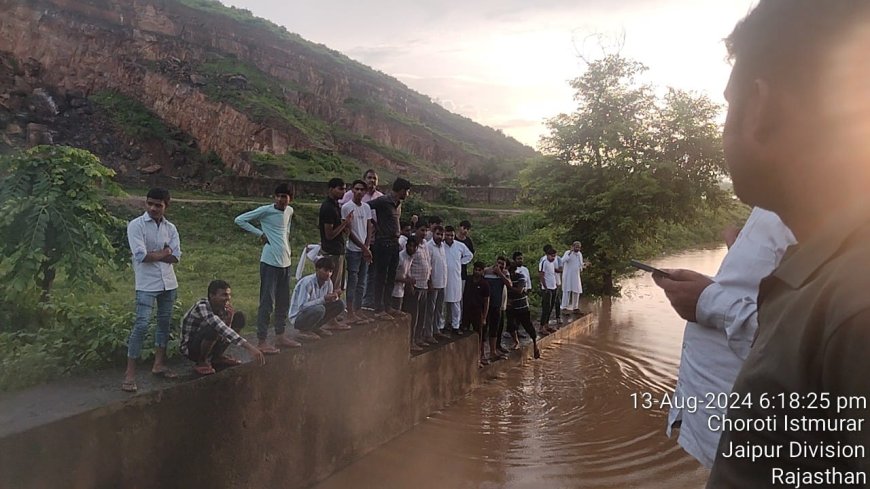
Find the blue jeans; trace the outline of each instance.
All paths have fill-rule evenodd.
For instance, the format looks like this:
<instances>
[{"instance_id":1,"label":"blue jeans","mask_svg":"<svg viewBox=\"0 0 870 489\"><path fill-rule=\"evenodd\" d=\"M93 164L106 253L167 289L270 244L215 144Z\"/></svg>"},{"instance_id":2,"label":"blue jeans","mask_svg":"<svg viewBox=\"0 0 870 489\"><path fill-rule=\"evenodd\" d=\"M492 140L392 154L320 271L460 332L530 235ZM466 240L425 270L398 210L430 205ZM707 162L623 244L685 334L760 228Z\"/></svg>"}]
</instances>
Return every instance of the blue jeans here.
<instances>
[{"instance_id":1,"label":"blue jeans","mask_svg":"<svg viewBox=\"0 0 870 489\"><path fill-rule=\"evenodd\" d=\"M317 329L345 310L345 303L340 299L332 302L310 306L300 310L295 319L294 325L297 330L302 331L311 331Z\"/></svg>"},{"instance_id":2,"label":"blue jeans","mask_svg":"<svg viewBox=\"0 0 870 489\"><path fill-rule=\"evenodd\" d=\"M140 357L141 352L154 306L155 300L157 304L157 326L155 334L155 346L165 348L168 342L173 308L177 295L177 289L161 291L136 291L136 316L131 333L128 339L128 357L136 359Z\"/></svg>"},{"instance_id":3,"label":"blue jeans","mask_svg":"<svg viewBox=\"0 0 870 489\"><path fill-rule=\"evenodd\" d=\"M257 336L259 340L265 340L268 335L268 324L274 308L273 324L276 335L283 334L287 323L290 304L290 287L291 267L276 267L260 262L260 299L257 320Z\"/></svg>"},{"instance_id":4,"label":"blue jeans","mask_svg":"<svg viewBox=\"0 0 870 489\"><path fill-rule=\"evenodd\" d=\"M346 254L347 260L347 301L349 310L356 311L360 309L366 292L369 265L363 258L363 253L348 250Z\"/></svg>"}]
</instances>

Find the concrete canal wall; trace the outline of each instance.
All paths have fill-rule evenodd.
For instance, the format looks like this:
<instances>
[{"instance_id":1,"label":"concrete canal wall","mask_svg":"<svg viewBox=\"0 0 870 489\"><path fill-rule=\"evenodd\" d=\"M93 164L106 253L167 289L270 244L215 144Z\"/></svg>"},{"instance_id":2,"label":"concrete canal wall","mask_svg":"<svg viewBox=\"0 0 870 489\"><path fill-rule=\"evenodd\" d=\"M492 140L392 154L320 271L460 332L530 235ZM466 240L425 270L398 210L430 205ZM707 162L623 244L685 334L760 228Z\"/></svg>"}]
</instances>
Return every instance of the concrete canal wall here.
<instances>
[{"instance_id":1,"label":"concrete canal wall","mask_svg":"<svg viewBox=\"0 0 870 489\"><path fill-rule=\"evenodd\" d=\"M207 377L169 385L121 400L117 400L39 424L32 423L19 431L6 429L0 435L0 489L187 488L303 488L325 478L470 392L488 378L530 359L530 348L513 353L509 359L479 370L477 366L477 335L468 336L413 357L408 354L408 327L403 320L358 328L268 359L266 367L244 365ZM587 332L594 320L587 315L542 340L542 345Z\"/></svg>"}]
</instances>

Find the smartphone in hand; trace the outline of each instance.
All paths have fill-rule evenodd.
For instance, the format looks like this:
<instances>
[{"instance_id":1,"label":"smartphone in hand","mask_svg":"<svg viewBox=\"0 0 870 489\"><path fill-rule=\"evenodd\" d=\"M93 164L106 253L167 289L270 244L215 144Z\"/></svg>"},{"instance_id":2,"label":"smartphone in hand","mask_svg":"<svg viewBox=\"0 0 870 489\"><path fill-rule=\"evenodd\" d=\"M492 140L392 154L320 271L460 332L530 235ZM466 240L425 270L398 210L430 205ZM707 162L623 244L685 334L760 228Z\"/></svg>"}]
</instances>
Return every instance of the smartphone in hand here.
<instances>
[{"instance_id":1,"label":"smartphone in hand","mask_svg":"<svg viewBox=\"0 0 870 489\"><path fill-rule=\"evenodd\" d=\"M634 260L630 260L630 265L638 269L660 275L665 277L670 278L670 274L664 271L651 266L641 262Z\"/></svg>"}]
</instances>

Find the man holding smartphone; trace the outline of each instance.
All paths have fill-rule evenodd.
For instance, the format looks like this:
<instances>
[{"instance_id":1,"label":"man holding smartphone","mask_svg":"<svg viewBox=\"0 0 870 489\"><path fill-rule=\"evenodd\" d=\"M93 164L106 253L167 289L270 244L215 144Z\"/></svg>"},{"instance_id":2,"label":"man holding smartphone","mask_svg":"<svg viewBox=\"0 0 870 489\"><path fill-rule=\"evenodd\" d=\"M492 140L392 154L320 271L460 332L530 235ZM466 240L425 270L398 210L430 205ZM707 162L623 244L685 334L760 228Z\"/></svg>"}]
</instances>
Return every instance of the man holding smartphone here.
<instances>
[{"instance_id":1,"label":"man holding smartphone","mask_svg":"<svg viewBox=\"0 0 870 489\"><path fill-rule=\"evenodd\" d=\"M747 356L758 325L756 299L760 281L776 268L788 247L796 242L793 236L777 215L756 207L752 212L735 241L726 241L729 249L716 276L712 278L690 270L664 270L667 275L653 272L653 279L664 291L676 312L687 322L684 333L682 354L674 397L703 399L709 394L730 393L738 372ZM673 428L679 427L678 443L704 466L710 469L716 454L720 432L709 429L708 421L711 416L725 416L724 406L716 405L690 410L673 407L669 414L667 432L669 437ZM675 402L673 406L686 406L681 402Z\"/></svg>"}]
</instances>

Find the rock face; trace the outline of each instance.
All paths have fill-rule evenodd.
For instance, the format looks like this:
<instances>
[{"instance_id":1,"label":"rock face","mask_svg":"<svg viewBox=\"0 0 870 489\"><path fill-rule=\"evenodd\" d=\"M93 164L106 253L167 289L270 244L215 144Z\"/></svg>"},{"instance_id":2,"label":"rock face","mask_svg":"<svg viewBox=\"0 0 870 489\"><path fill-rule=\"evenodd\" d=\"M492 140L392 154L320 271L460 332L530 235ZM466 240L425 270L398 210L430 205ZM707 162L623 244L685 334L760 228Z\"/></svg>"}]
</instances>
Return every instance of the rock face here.
<instances>
[{"instance_id":1,"label":"rock face","mask_svg":"<svg viewBox=\"0 0 870 489\"><path fill-rule=\"evenodd\" d=\"M217 154L231 173L248 176L257 172L247 153L285 154L296 149L347 156L362 166L381 168L394 174L419 173L426 180L463 176L486 160L516 160L535 155L533 150L497 132L449 112L391 78L355 62L323 46L313 44L252 17L232 18L225 12L240 12L198 0L0 0L0 48L18 65L6 97L42 98L42 105L33 108L48 117L52 108L37 92L49 88L77 111L88 104L80 99L105 90L116 91L140 102L169 125L191 136L200 152ZM21 129L4 124L6 138ZM209 13L186 5L208 5Z\"/></svg>"}]
</instances>

